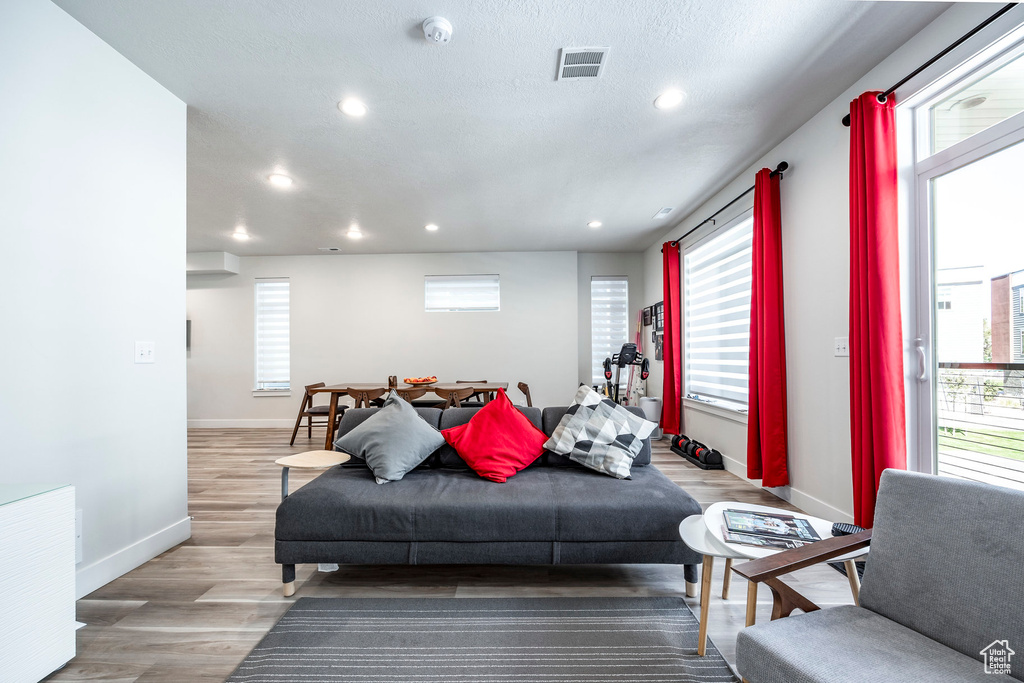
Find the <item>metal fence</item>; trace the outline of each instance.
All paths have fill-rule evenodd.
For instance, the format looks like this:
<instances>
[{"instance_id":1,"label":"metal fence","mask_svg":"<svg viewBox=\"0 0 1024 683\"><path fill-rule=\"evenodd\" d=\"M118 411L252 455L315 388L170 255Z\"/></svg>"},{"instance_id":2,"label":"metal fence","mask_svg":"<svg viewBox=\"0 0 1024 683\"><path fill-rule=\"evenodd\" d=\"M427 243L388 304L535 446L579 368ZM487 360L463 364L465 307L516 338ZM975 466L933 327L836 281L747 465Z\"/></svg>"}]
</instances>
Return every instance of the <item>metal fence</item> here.
<instances>
[{"instance_id":1,"label":"metal fence","mask_svg":"<svg viewBox=\"0 0 1024 683\"><path fill-rule=\"evenodd\" d=\"M1024 490L1024 363L939 363L937 390L938 428L938 472L942 474Z\"/></svg>"}]
</instances>

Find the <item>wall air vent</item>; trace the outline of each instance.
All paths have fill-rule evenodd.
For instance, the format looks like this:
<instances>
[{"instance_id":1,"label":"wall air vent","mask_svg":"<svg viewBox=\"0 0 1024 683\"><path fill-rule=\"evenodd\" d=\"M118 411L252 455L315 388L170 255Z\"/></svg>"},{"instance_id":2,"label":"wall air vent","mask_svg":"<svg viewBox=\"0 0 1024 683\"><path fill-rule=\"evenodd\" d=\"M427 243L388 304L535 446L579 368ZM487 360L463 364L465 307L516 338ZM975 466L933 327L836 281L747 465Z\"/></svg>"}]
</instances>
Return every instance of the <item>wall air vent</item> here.
<instances>
[{"instance_id":1,"label":"wall air vent","mask_svg":"<svg viewBox=\"0 0 1024 683\"><path fill-rule=\"evenodd\" d=\"M658 219L663 219L667 217L674 209L674 207L666 207L659 210L652 218L657 220Z\"/></svg>"},{"instance_id":2,"label":"wall air vent","mask_svg":"<svg viewBox=\"0 0 1024 683\"><path fill-rule=\"evenodd\" d=\"M560 54L557 80L572 80L598 78L602 75L606 64L609 47L590 47L588 48L562 48Z\"/></svg>"}]
</instances>

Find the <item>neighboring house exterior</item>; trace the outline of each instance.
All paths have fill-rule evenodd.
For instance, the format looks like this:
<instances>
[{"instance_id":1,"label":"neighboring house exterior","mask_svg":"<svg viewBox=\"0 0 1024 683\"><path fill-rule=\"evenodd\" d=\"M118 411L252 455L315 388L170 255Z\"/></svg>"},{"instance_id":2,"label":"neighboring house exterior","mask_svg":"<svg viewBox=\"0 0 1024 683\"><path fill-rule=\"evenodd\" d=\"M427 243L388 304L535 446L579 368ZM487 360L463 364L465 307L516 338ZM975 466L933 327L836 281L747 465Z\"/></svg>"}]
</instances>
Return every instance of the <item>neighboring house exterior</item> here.
<instances>
[{"instance_id":1,"label":"neighboring house exterior","mask_svg":"<svg viewBox=\"0 0 1024 683\"><path fill-rule=\"evenodd\" d=\"M991 279L991 308L992 362L1001 363L1024 363L1024 269Z\"/></svg>"},{"instance_id":2,"label":"neighboring house exterior","mask_svg":"<svg viewBox=\"0 0 1024 683\"><path fill-rule=\"evenodd\" d=\"M984 275L982 266L938 269L936 273L936 346L938 362L966 362L977 363L984 362L984 321L987 316L984 287Z\"/></svg>"}]
</instances>

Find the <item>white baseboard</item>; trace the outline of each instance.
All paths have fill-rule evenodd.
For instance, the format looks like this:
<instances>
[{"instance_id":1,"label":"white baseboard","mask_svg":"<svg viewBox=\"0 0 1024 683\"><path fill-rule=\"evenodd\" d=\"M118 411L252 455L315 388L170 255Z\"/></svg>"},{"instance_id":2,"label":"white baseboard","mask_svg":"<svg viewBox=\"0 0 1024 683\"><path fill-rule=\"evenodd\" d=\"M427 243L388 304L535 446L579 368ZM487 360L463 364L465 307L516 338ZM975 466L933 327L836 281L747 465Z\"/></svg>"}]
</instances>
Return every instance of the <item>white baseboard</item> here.
<instances>
[{"instance_id":1,"label":"white baseboard","mask_svg":"<svg viewBox=\"0 0 1024 683\"><path fill-rule=\"evenodd\" d=\"M79 599L137 567L163 552L186 540L191 536L191 517L187 517L116 552L76 571L76 599Z\"/></svg>"},{"instance_id":2,"label":"white baseboard","mask_svg":"<svg viewBox=\"0 0 1024 683\"><path fill-rule=\"evenodd\" d=\"M201 429L246 428L250 429L269 428L294 428L294 418L286 418L278 419L268 418L266 419L187 419L187 427Z\"/></svg>"},{"instance_id":3,"label":"white baseboard","mask_svg":"<svg viewBox=\"0 0 1024 683\"><path fill-rule=\"evenodd\" d=\"M746 468L746 463L723 454L723 462L727 471L742 479L751 485L761 489L789 502L808 514L835 522L853 522L852 515L798 489L788 486L769 488L762 487L760 481L749 479L745 476Z\"/></svg>"}]
</instances>

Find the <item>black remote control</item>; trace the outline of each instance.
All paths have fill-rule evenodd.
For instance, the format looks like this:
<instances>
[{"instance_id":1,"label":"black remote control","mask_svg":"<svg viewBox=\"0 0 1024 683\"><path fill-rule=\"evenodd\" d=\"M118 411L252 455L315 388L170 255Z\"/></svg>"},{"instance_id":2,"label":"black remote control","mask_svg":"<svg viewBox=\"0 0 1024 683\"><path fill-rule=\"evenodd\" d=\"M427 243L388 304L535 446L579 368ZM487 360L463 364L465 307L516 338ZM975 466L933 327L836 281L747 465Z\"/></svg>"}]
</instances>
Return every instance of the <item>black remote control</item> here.
<instances>
[{"instance_id":1,"label":"black remote control","mask_svg":"<svg viewBox=\"0 0 1024 683\"><path fill-rule=\"evenodd\" d=\"M832 527L832 536L842 536L855 534L865 530L864 528L856 525L844 523L834 523Z\"/></svg>"}]
</instances>

